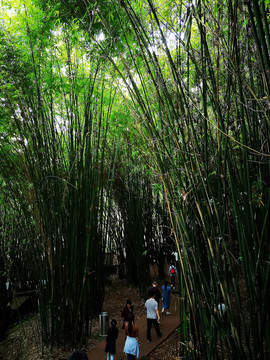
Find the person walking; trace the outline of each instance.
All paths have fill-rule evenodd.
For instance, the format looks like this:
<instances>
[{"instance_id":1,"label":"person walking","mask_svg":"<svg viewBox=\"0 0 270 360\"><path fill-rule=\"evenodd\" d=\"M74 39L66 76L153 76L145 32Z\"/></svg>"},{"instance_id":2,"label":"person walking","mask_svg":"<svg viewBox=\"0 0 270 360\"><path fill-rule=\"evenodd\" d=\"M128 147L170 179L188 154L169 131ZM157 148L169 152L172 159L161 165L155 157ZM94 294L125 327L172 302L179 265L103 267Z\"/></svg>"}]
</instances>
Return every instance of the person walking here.
<instances>
[{"instance_id":1,"label":"person walking","mask_svg":"<svg viewBox=\"0 0 270 360\"><path fill-rule=\"evenodd\" d=\"M159 301L161 297L161 294L157 285L157 282L155 281L153 281L152 286L149 290L148 292L148 296L150 299L150 294L153 293L155 294L155 300L157 301L158 305L158 310L159 308Z\"/></svg>"},{"instance_id":2,"label":"person walking","mask_svg":"<svg viewBox=\"0 0 270 360\"><path fill-rule=\"evenodd\" d=\"M168 284L168 283L167 279L164 283L164 285L162 287L162 297L163 301L162 312L163 313L165 309L168 316L170 313L169 309L170 307L171 292L171 288Z\"/></svg>"},{"instance_id":3,"label":"person walking","mask_svg":"<svg viewBox=\"0 0 270 360\"><path fill-rule=\"evenodd\" d=\"M127 300L126 302L126 306L124 307L122 311L121 316L123 318L123 322L122 329L125 329L125 323L129 321L128 320L129 313L133 312L133 308L131 300Z\"/></svg>"},{"instance_id":4,"label":"person walking","mask_svg":"<svg viewBox=\"0 0 270 360\"><path fill-rule=\"evenodd\" d=\"M145 306L147 310L147 342L151 342L151 329L153 323L157 336L159 339L162 335L160 331L159 324L160 318L159 314L157 301L155 299L155 294L152 292L150 292L150 298L145 302Z\"/></svg>"},{"instance_id":5,"label":"person walking","mask_svg":"<svg viewBox=\"0 0 270 360\"><path fill-rule=\"evenodd\" d=\"M175 278L177 274L177 270L175 265L172 263L169 268L169 273L171 280L171 285L174 290L175 288Z\"/></svg>"},{"instance_id":6,"label":"person walking","mask_svg":"<svg viewBox=\"0 0 270 360\"><path fill-rule=\"evenodd\" d=\"M139 331L137 326L134 322L134 316L133 312L130 312L128 316L128 321L125 325L125 329L126 339L123 351L127 356L127 360L134 360L139 357L139 342L138 344L139 338Z\"/></svg>"},{"instance_id":7,"label":"person walking","mask_svg":"<svg viewBox=\"0 0 270 360\"><path fill-rule=\"evenodd\" d=\"M85 351L79 350L75 350L77 351L73 351L70 355L67 360L88 360L87 353L86 355Z\"/></svg>"},{"instance_id":8,"label":"person walking","mask_svg":"<svg viewBox=\"0 0 270 360\"><path fill-rule=\"evenodd\" d=\"M117 322L114 318L111 322L111 327L108 332L108 334L106 338L106 342L105 351L107 354L107 360L114 360L114 356L116 353L116 340L118 337L119 330L116 328Z\"/></svg>"}]
</instances>

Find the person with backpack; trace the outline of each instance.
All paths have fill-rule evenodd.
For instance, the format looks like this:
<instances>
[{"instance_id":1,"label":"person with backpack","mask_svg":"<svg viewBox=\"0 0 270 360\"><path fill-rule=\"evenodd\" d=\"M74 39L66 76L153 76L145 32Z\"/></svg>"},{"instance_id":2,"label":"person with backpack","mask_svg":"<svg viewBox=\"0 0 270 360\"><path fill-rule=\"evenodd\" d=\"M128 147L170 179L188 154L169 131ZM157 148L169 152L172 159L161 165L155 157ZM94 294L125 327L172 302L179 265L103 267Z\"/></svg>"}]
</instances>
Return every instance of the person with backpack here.
<instances>
[{"instance_id":1,"label":"person with backpack","mask_svg":"<svg viewBox=\"0 0 270 360\"><path fill-rule=\"evenodd\" d=\"M117 322L114 318L111 322L111 327L108 332L108 334L106 338L106 344L105 351L107 354L107 360L114 360L114 356L116 353L116 340L118 337L118 333L120 331L116 328Z\"/></svg>"},{"instance_id":2,"label":"person with backpack","mask_svg":"<svg viewBox=\"0 0 270 360\"><path fill-rule=\"evenodd\" d=\"M177 274L177 270L175 265L172 263L169 268L169 274L171 279L171 283L172 289L175 289L175 278Z\"/></svg>"}]
</instances>

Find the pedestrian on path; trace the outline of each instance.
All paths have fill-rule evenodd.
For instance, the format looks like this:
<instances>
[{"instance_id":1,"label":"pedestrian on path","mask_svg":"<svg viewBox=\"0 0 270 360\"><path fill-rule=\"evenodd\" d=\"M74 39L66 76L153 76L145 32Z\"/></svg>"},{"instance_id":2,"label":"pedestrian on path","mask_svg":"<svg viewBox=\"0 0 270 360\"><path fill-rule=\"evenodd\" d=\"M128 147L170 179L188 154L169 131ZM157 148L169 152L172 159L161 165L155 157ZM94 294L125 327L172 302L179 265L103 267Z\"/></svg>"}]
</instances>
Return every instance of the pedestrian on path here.
<instances>
[{"instance_id":1,"label":"pedestrian on path","mask_svg":"<svg viewBox=\"0 0 270 360\"><path fill-rule=\"evenodd\" d=\"M145 306L147 310L147 342L151 342L151 329L153 323L157 336L159 339L162 335L160 331L159 324L160 318L159 314L157 301L155 299L155 295L152 291L150 294L150 298L145 302Z\"/></svg>"},{"instance_id":2,"label":"pedestrian on path","mask_svg":"<svg viewBox=\"0 0 270 360\"><path fill-rule=\"evenodd\" d=\"M175 288L175 278L177 274L177 270L174 264L172 263L169 268L169 273L171 280L171 285L174 290Z\"/></svg>"},{"instance_id":3,"label":"pedestrian on path","mask_svg":"<svg viewBox=\"0 0 270 360\"><path fill-rule=\"evenodd\" d=\"M117 322L114 318L111 322L111 327L108 332L108 334L106 338L106 344L105 351L107 354L107 360L114 360L114 356L116 353L116 340L118 337L119 330L116 328Z\"/></svg>"},{"instance_id":4,"label":"pedestrian on path","mask_svg":"<svg viewBox=\"0 0 270 360\"><path fill-rule=\"evenodd\" d=\"M149 290L148 292L148 296L150 299L150 294L153 293L155 294L155 300L157 301L158 305L158 310L159 308L159 301L161 297L161 294L156 281L153 281L152 286Z\"/></svg>"},{"instance_id":5,"label":"pedestrian on path","mask_svg":"<svg viewBox=\"0 0 270 360\"><path fill-rule=\"evenodd\" d=\"M166 309L166 314L168 315L170 314L169 310L170 306L171 294L171 288L168 284L168 283L167 279L164 283L164 285L162 287L162 297L163 301L162 314Z\"/></svg>"},{"instance_id":6,"label":"pedestrian on path","mask_svg":"<svg viewBox=\"0 0 270 360\"><path fill-rule=\"evenodd\" d=\"M126 306L124 307L122 311L121 316L123 318L123 322L122 329L125 329L125 322L126 324L128 322L128 318L130 313L133 312L133 308L131 300L127 300L126 302Z\"/></svg>"},{"instance_id":7,"label":"pedestrian on path","mask_svg":"<svg viewBox=\"0 0 270 360\"><path fill-rule=\"evenodd\" d=\"M80 350L75 350L77 351L73 351L68 358L68 360L88 360L87 354L84 351Z\"/></svg>"},{"instance_id":8,"label":"pedestrian on path","mask_svg":"<svg viewBox=\"0 0 270 360\"><path fill-rule=\"evenodd\" d=\"M127 360L134 360L139 357L139 342L138 344L139 338L139 331L137 326L134 322L134 316L133 312L130 312L128 316L128 323L125 324L125 327L126 339L123 351L127 356Z\"/></svg>"}]
</instances>

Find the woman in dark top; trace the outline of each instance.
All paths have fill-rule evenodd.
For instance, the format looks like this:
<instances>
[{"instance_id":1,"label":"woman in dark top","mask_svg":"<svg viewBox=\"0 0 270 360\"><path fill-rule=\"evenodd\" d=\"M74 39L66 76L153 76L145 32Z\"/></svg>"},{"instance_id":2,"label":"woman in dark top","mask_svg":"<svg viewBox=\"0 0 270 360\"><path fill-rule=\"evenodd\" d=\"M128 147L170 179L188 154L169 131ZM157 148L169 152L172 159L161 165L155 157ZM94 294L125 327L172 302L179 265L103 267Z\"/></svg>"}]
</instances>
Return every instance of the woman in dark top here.
<instances>
[{"instance_id":1,"label":"woman in dark top","mask_svg":"<svg viewBox=\"0 0 270 360\"><path fill-rule=\"evenodd\" d=\"M125 344L123 352L124 351L125 352L127 356L127 360L134 360L139 357L139 346L138 342L139 338L139 331L137 325L135 325L134 320L134 314L130 312L129 316L128 323L125 324L125 331L126 335L127 335Z\"/></svg>"},{"instance_id":2,"label":"woman in dark top","mask_svg":"<svg viewBox=\"0 0 270 360\"><path fill-rule=\"evenodd\" d=\"M131 300L127 300L126 302L126 306L123 308L121 316L123 318L123 322L122 329L125 329L125 323L129 322L128 321L128 318L129 314L133 312L133 308Z\"/></svg>"},{"instance_id":3,"label":"woman in dark top","mask_svg":"<svg viewBox=\"0 0 270 360\"><path fill-rule=\"evenodd\" d=\"M111 322L111 327L108 332L108 334L106 338L106 343L105 352L107 352L107 360L114 360L114 354L116 354L116 339L118 338L118 334L119 330L116 328L117 322L114 318Z\"/></svg>"}]
</instances>

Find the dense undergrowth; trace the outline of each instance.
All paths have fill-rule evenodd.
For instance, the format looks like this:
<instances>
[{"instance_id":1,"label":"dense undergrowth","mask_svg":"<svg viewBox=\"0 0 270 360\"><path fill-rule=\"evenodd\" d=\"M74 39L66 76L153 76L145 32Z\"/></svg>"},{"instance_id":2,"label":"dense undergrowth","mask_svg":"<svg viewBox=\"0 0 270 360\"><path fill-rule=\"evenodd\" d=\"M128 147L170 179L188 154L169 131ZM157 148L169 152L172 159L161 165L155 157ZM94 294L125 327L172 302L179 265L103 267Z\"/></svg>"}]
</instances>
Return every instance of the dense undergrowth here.
<instances>
[{"instance_id":1,"label":"dense undergrowth","mask_svg":"<svg viewBox=\"0 0 270 360\"><path fill-rule=\"evenodd\" d=\"M141 294L145 293L150 280L148 269L151 262L157 264L161 277L166 258L173 250L179 253L182 303L180 332L183 343L190 342L191 358L223 358L218 349L225 349L228 359L269 358L270 325L267 305L269 301L269 208L270 204L269 171L269 118L270 62L269 1L162 1L117 1L29 0L23 5L18 1L3 1L0 13L0 91L1 95L0 120L0 179L2 191L0 195L1 285L3 290L7 281L16 291L30 283L38 298L41 333L44 345L83 344L88 336L90 321L102 309L105 293L105 280L109 273L115 254L121 275L140 287ZM226 322L215 310L221 302L226 305ZM4 291L0 306L5 307L10 300Z\"/></svg>"}]
</instances>

